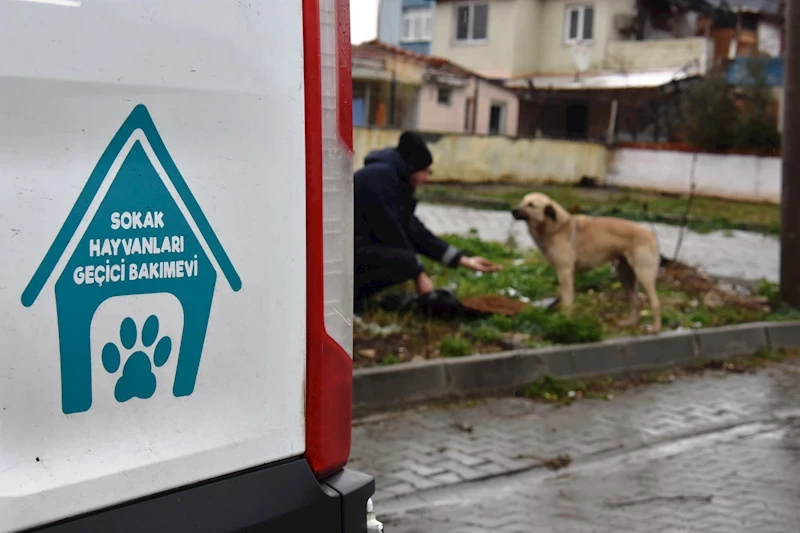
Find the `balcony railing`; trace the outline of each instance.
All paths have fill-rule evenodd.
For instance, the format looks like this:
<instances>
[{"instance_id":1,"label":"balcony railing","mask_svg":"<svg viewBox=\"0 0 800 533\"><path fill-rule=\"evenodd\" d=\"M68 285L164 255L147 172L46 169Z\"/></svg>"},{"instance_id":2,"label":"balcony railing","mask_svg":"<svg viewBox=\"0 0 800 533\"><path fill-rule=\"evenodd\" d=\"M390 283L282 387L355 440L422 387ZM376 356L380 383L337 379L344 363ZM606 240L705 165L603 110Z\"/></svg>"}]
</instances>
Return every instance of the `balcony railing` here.
<instances>
[{"instance_id":1,"label":"balcony railing","mask_svg":"<svg viewBox=\"0 0 800 533\"><path fill-rule=\"evenodd\" d=\"M702 37L664 40L624 41L612 41L607 44L602 64L604 69L625 72L648 70L671 69L680 69L694 62L699 70L698 74L703 74L707 72L713 52L713 42Z\"/></svg>"}]
</instances>

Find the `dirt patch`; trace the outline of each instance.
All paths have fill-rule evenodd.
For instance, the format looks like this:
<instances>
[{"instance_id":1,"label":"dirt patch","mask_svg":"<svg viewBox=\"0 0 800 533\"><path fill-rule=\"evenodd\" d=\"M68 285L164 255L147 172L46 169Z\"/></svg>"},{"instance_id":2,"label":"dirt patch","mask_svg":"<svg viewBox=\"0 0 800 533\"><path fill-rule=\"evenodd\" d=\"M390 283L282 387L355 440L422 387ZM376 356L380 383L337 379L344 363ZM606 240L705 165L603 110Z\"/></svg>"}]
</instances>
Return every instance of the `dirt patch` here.
<instances>
[{"instance_id":1,"label":"dirt patch","mask_svg":"<svg viewBox=\"0 0 800 533\"><path fill-rule=\"evenodd\" d=\"M715 288L716 284L709 276L705 275L696 269L675 260L661 270L661 277L672 282L681 289L697 292L705 292Z\"/></svg>"},{"instance_id":2,"label":"dirt patch","mask_svg":"<svg viewBox=\"0 0 800 533\"><path fill-rule=\"evenodd\" d=\"M508 316L513 316L519 313L527 307L526 303L499 295L486 295L467 298L462 300L462 304L466 307L477 311Z\"/></svg>"},{"instance_id":3,"label":"dirt patch","mask_svg":"<svg viewBox=\"0 0 800 533\"><path fill-rule=\"evenodd\" d=\"M725 288L716 280L694 268L679 262L675 262L662 269L660 277L662 281L666 280L674 286L683 291L701 294L704 305L709 308L725 306L735 307L750 310L757 310L764 309L768 302L765 297L752 294L742 294Z\"/></svg>"}]
</instances>

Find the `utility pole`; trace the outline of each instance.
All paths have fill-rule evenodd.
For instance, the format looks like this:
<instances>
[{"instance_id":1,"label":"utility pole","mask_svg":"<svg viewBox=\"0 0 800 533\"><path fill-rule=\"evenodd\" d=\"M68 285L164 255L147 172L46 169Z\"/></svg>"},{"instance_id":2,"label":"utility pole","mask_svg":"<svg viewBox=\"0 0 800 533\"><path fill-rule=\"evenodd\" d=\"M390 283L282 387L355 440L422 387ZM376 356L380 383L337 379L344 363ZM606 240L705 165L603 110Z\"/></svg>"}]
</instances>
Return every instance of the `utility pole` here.
<instances>
[{"instance_id":1,"label":"utility pole","mask_svg":"<svg viewBox=\"0 0 800 533\"><path fill-rule=\"evenodd\" d=\"M800 104L800 36L800 3L796 0L786 2L786 42L784 58L784 120L782 138L782 172L781 217L780 293L783 300L794 306L800 306Z\"/></svg>"}]
</instances>

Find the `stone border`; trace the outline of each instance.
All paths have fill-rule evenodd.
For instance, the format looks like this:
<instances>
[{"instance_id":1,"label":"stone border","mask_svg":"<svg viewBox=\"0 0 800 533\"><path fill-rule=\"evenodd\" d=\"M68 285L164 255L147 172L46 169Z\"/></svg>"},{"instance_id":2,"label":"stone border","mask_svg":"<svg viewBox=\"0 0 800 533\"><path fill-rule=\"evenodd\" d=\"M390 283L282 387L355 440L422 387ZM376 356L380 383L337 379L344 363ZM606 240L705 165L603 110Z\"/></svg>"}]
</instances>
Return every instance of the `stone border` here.
<instances>
[{"instance_id":1,"label":"stone border","mask_svg":"<svg viewBox=\"0 0 800 533\"><path fill-rule=\"evenodd\" d=\"M357 414L408 407L419 403L445 401L512 392L546 375L567 379L620 374L633 371L655 370L685 365L704 360L717 360L741 356L749 357L761 350L800 347L800 322L765 322L731 326L683 331L672 331L653 336L619 338L591 344L559 346L541 349L521 350L360 369L353 372L354 410Z\"/></svg>"}]
</instances>

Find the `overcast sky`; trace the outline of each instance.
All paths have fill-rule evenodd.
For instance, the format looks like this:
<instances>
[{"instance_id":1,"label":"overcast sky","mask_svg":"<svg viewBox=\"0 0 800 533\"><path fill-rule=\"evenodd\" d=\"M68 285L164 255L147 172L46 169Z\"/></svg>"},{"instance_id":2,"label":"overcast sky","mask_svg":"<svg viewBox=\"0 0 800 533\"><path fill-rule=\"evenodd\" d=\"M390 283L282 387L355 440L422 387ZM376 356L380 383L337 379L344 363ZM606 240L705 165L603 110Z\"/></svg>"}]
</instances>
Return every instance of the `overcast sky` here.
<instances>
[{"instance_id":1,"label":"overcast sky","mask_svg":"<svg viewBox=\"0 0 800 533\"><path fill-rule=\"evenodd\" d=\"M377 32L377 22L378 4L379 0L350 0L351 26L351 42L358 43L364 42L376 38Z\"/></svg>"}]
</instances>

